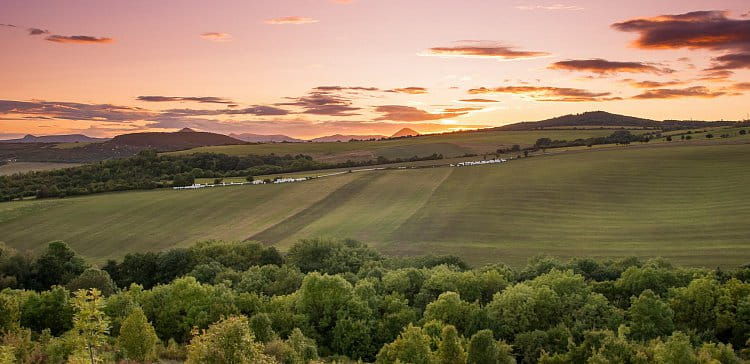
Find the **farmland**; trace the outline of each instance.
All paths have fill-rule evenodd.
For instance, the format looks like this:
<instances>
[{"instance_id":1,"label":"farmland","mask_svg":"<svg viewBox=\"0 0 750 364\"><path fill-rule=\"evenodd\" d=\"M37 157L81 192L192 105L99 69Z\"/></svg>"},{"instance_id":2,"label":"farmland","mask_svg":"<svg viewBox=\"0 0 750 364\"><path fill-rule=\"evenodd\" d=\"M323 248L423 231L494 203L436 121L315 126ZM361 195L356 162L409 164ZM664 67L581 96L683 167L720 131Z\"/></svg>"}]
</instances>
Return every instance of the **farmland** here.
<instances>
[{"instance_id":1,"label":"farmland","mask_svg":"<svg viewBox=\"0 0 750 364\"><path fill-rule=\"evenodd\" d=\"M63 239L83 255L99 261L133 251L156 250L189 245L204 239L257 240L285 249L300 238L317 236L357 238L389 254L451 253L461 256L473 263L504 262L518 266L534 255L609 257L631 255L666 257L683 264L732 266L750 261L745 218L750 215L750 197L743 188L750 175L750 145L691 145L685 142L684 146L606 149L557 154L517 160L506 164L476 167L378 171L346 174L294 184L233 187L186 191L165 190L118 193L61 199L0 203L0 228L4 242L19 249L36 249L51 240Z\"/></svg>"},{"instance_id":2,"label":"farmland","mask_svg":"<svg viewBox=\"0 0 750 364\"><path fill-rule=\"evenodd\" d=\"M0 176L5 175L9 175L17 173L24 173L34 171L41 171L50 170L73 167L81 165L77 163L55 163L33 162L15 162L7 164L0 165Z\"/></svg>"},{"instance_id":3,"label":"farmland","mask_svg":"<svg viewBox=\"0 0 750 364\"><path fill-rule=\"evenodd\" d=\"M476 154L493 153L499 148L507 148L518 143L521 147L533 145L537 139L546 137L551 139L566 140L606 136L612 134L613 130L605 129L574 130L509 131L486 131L433 135L424 135L419 137L376 141L315 143L276 143L218 146L204 147L169 153L173 154L187 154L199 152L210 152L234 155L263 154L307 154L320 161L332 162L374 159L381 156L391 159L396 158L407 158L415 155L423 156L435 153L442 154L446 157L454 157L466 154ZM630 130L635 134L647 132L643 130Z\"/></svg>"}]
</instances>

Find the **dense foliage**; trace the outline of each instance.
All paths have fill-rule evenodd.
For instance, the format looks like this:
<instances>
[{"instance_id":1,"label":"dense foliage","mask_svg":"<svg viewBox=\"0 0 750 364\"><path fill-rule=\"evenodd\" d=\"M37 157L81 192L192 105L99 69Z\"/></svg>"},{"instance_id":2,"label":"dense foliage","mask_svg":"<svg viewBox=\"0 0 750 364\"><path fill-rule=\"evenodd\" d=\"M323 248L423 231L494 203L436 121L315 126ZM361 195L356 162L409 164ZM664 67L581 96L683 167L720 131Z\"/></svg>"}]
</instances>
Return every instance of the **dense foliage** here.
<instances>
[{"instance_id":1,"label":"dense foliage","mask_svg":"<svg viewBox=\"0 0 750 364\"><path fill-rule=\"evenodd\" d=\"M40 198L93 194L94 193L191 185L198 178L247 177L292 172L336 168L346 168L366 165L396 163L410 161L443 159L443 155L435 154L424 157L414 157L406 159L390 159L383 157L372 160L356 162L326 163L318 162L306 155L261 155L231 156L223 154L203 153L180 156L159 155L153 150L140 151L136 156L120 159L114 159L72 168L32 172L7 176L0 176L0 201L5 201L34 196Z\"/></svg>"},{"instance_id":2,"label":"dense foliage","mask_svg":"<svg viewBox=\"0 0 750 364\"><path fill-rule=\"evenodd\" d=\"M87 265L63 243L55 242L37 257L0 248L0 273L5 289L0 292L0 356L21 362L59 362L68 359L98 361L168 359L199 363L298 363L357 360L380 363L737 363L750 358L750 267L729 271L675 267L662 260L627 259L600 261L579 258L565 263L552 258L535 258L520 270L499 264L470 269L456 257L387 258L357 241L309 239L293 245L286 256L256 243L205 242L187 249L127 255L122 261L109 261L102 271ZM40 273L42 261L55 271L55 281ZM117 286L102 297L101 288L112 288L112 281ZM79 291L73 296L67 288L74 284Z\"/></svg>"}]
</instances>

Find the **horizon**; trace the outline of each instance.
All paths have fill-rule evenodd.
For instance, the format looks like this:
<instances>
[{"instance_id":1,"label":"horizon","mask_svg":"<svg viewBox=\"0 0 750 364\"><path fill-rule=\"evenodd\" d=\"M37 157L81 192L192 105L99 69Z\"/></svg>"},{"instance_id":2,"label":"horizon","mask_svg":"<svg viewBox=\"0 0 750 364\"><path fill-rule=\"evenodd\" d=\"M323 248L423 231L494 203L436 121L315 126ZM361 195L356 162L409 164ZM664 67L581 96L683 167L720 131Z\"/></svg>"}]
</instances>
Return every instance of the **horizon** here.
<instances>
[{"instance_id":1,"label":"horizon","mask_svg":"<svg viewBox=\"0 0 750 364\"><path fill-rule=\"evenodd\" d=\"M82 134L96 138L136 132L168 132L186 128L223 134L285 135L305 140L328 135L391 135L404 127L426 134L493 127L597 110L657 120L742 120L748 116L750 81L750 6L744 0L607 3L592 1L500 1L496 2L416 1L405 4L392 0L291 0L268 3L233 0L216 4L197 1L104 3L80 0L66 2L38 1L6 1L0 4L0 40L8 50L0 62L0 128L0 140L28 135Z\"/></svg>"}]
</instances>

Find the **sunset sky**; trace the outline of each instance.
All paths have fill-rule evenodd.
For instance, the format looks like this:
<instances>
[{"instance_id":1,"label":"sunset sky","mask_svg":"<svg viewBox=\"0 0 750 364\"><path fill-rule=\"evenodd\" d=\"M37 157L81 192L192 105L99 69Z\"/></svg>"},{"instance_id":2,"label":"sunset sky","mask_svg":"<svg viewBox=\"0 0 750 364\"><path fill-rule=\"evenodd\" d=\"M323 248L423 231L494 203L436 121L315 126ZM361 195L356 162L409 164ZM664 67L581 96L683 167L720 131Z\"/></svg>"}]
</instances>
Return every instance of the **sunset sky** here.
<instances>
[{"instance_id":1,"label":"sunset sky","mask_svg":"<svg viewBox=\"0 0 750 364\"><path fill-rule=\"evenodd\" d=\"M744 119L750 111L750 3L746 0L517 1L489 0L91 0L1 0L0 5L0 138L70 133L104 136L140 131L171 131L185 127L223 133L281 134L306 138L332 134L391 134L405 126L424 133L499 125L596 110L657 119Z\"/></svg>"}]
</instances>

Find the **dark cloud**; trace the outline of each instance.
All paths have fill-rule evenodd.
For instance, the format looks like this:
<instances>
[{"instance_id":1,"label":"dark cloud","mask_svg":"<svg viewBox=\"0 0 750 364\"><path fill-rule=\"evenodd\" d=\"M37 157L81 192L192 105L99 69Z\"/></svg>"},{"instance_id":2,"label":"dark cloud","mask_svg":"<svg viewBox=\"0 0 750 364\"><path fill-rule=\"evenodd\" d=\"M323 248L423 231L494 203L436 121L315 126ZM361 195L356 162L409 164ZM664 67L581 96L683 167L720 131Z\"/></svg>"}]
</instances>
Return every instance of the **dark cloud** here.
<instances>
[{"instance_id":1,"label":"dark cloud","mask_svg":"<svg viewBox=\"0 0 750 364\"><path fill-rule=\"evenodd\" d=\"M695 86L682 89L656 89L647 91L632 98L637 99L667 99L693 97L708 98L713 98L725 95L725 92L717 91L713 91L703 86Z\"/></svg>"},{"instance_id":2,"label":"dark cloud","mask_svg":"<svg viewBox=\"0 0 750 364\"><path fill-rule=\"evenodd\" d=\"M458 100L462 102L473 103L493 103L500 102L497 100L488 99L478 98L474 98L470 99L466 99Z\"/></svg>"},{"instance_id":3,"label":"dark cloud","mask_svg":"<svg viewBox=\"0 0 750 364\"><path fill-rule=\"evenodd\" d=\"M651 89L667 87L681 85L686 82L680 81L648 81L622 80L632 86L638 88L642 88Z\"/></svg>"},{"instance_id":4,"label":"dark cloud","mask_svg":"<svg viewBox=\"0 0 750 364\"><path fill-rule=\"evenodd\" d=\"M337 86L317 86L314 90L322 92L348 91L380 91L380 89L375 87L357 87Z\"/></svg>"},{"instance_id":5,"label":"dark cloud","mask_svg":"<svg viewBox=\"0 0 750 364\"><path fill-rule=\"evenodd\" d=\"M735 90L739 90L743 91L750 90L750 82L743 82L741 83L737 83L731 86L731 89Z\"/></svg>"},{"instance_id":6,"label":"dark cloud","mask_svg":"<svg viewBox=\"0 0 750 364\"><path fill-rule=\"evenodd\" d=\"M701 77L697 79L703 81L708 81L721 82L728 81L730 77L734 75L734 72L729 70L716 70L712 71L705 71Z\"/></svg>"},{"instance_id":7,"label":"dark cloud","mask_svg":"<svg viewBox=\"0 0 750 364\"><path fill-rule=\"evenodd\" d=\"M621 31L638 33L639 37L634 43L635 47L647 49L674 49L678 48L724 50L750 50L750 20L733 19L727 18L727 11L696 11L688 13L675 15L664 15L648 18L639 18L613 24L612 27Z\"/></svg>"},{"instance_id":8,"label":"dark cloud","mask_svg":"<svg viewBox=\"0 0 750 364\"><path fill-rule=\"evenodd\" d=\"M403 88L397 88L389 90L387 91L390 92L400 93L413 94L424 94L429 93L427 89L423 87L405 87Z\"/></svg>"},{"instance_id":9,"label":"dark cloud","mask_svg":"<svg viewBox=\"0 0 750 364\"><path fill-rule=\"evenodd\" d=\"M445 47L433 47L428 50L428 55L441 56L467 57L486 58L495 58L509 60L516 59L533 58L550 55L546 52L517 50L513 47L492 41L467 40L457 42L454 45Z\"/></svg>"},{"instance_id":10,"label":"dark cloud","mask_svg":"<svg viewBox=\"0 0 750 364\"><path fill-rule=\"evenodd\" d=\"M385 115L375 120L384 120L397 121L414 122L436 120L461 116L467 114L468 111L432 113L413 107L396 105L383 105L375 108L376 112L382 113Z\"/></svg>"},{"instance_id":11,"label":"dark cloud","mask_svg":"<svg viewBox=\"0 0 750 364\"><path fill-rule=\"evenodd\" d=\"M12 27L15 28L18 26L11 24L0 24L0 26L8 27Z\"/></svg>"},{"instance_id":12,"label":"dark cloud","mask_svg":"<svg viewBox=\"0 0 750 364\"><path fill-rule=\"evenodd\" d=\"M735 69L750 68L750 53L732 53L713 58L714 65L707 70L726 70Z\"/></svg>"},{"instance_id":13,"label":"dark cloud","mask_svg":"<svg viewBox=\"0 0 750 364\"><path fill-rule=\"evenodd\" d=\"M482 94L503 93L518 94L527 96L537 101L575 102L606 101L619 100L622 98L616 97L611 97L611 92L594 92L586 90L574 88L564 88L544 86L504 86L506 87L489 88L483 87L469 90L468 94Z\"/></svg>"},{"instance_id":14,"label":"dark cloud","mask_svg":"<svg viewBox=\"0 0 750 364\"><path fill-rule=\"evenodd\" d=\"M139 108L106 104L87 104L67 102L35 101L30 102L7 100L0 100L0 115L17 114L22 114L68 120L79 120L113 122L125 122L148 119L159 114Z\"/></svg>"},{"instance_id":15,"label":"dark cloud","mask_svg":"<svg viewBox=\"0 0 750 364\"><path fill-rule=\"evenodd\" d=\"M51 35L47 37L46 36L45 40L58 43L84 44L102 44L111 43L115 41L111 38L88 36L80 35L69 36L55 35Z\"/></svg>"},{"instance_id":16,"label":"dark cloud","mask_svg":"<svg viewBox=\"0 0 750 364\"><path fill-rule=\"evenodd\" d=\"M331 94L327 91L311 91L308 95L297 98L290 98L293 102L281 103L276 104L276 106L296 106L304 109L301 113L318 115L339 116L353 116L358 114L353 112L362 108L352 106L352 100L344 96Z\"/></svg>"},{"instance_id":17,"label":"dark cloud","mask_svg":"<svg viewBox=\"0 0 750 364\"><path fill-rule=\"evenodd\" d=\"M667 68L659 68L653 65L640 62L628 62L610 61L599 58L597 59L571 60L556 62L547 67L551 69L574 71L585 71L600 74L635 73L656 73L658 74L675 72Z\"/></svg>"},{"instance_id":18,"label":"dark cloud","mask_svg":"<svg viewBox=\"0 0 750 364\"><path fill-rule=\"evenodd\" d=\"M232 104L235 103L231 100L219 97L215 97L211 96L207 97L193 97L171 96L138 96L137 99L139 101L152 102L194 102L203 103L226 104Z\"/></svg>"},{"instance_id":19,"label":"dark cloud","mask_svg":"<svg viewBox=\"0 0 750 364\"><path fill-rule=\"evenodd\" d=\"M257 105L246 108L240 109L229 108L231 109L210 110L184 109L173 109L165 110L162 116L171 117L209 116L218 115L244 115L267 116L274 116L287 115L291 112L287 110L271 106Z\"/></svg>"},{"instance_id":20,"label":"dark cloud","mask_svg":"<svg viewBox=\"0 0 750 364\"><path fill-rule=\"evenodd\" d=\"M51 33L47 30L38 28L28 28L27 30L29 35L38 35L47 34Z\"/></svg>"}]
</instances>

